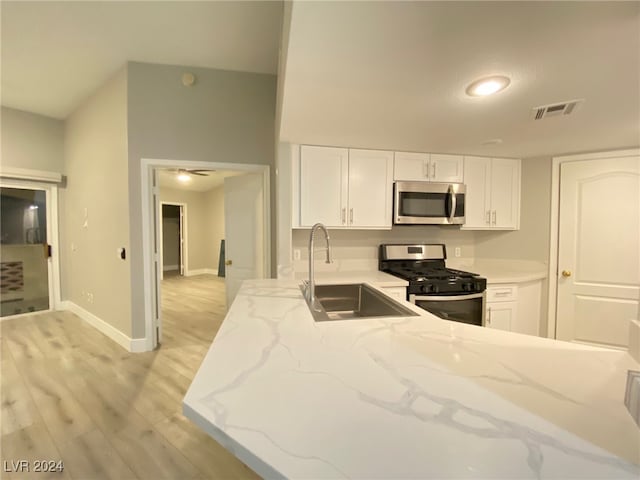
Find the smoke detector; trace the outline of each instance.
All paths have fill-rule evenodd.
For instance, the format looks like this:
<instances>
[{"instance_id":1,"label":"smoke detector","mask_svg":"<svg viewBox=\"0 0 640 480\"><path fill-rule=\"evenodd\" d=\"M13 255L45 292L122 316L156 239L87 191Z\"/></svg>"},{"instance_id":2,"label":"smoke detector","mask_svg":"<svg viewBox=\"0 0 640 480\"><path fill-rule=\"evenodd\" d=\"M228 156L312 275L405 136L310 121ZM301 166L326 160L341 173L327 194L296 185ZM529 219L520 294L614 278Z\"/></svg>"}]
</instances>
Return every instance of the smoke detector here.
<instances>
[{"instance_id":1,"label":"smoke detector","mask_svg":"<svg viewBox=\"0 0 640 480\"><path fill-rule=\"evenodd\" d=\"M576 99L573 100L557 103L542 106L534 107L531 112L531 117L535 120L541 120L549 117L570 115L584 102L584 99Z\"/></svg>"},{"instance_id":2,"label":"smoke detector","mask_svg":"<svg viewBox=\"0 0 640 480\"><path fill-rule=\"evenodd\" d=\"M184 86L189 87L193 86L194 85L196 80L195 75L189 72L185 72L182 76L182 82Z\"/></svg>"}]
</instances>

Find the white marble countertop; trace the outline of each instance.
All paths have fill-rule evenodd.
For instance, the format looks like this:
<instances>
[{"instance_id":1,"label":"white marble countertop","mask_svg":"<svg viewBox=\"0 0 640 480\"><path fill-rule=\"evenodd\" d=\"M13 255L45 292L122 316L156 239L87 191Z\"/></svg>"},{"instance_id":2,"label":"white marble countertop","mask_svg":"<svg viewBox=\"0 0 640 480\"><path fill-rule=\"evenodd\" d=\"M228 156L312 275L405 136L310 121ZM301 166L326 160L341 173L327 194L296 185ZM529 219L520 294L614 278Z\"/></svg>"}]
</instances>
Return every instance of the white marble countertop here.
<instances>
[{"instance_id":1,"label":"white marble countertop","mask_svg":"<svg viewBox=\"0 0 640 480\"><path fill-rule=\"evenodd\" d=\"M548 275L548 266L541 262L522 260L492 259L463 259L459 260L454 258L446 261L448 267L471 271L480 275L486 278L488 284L521 283L545 279Z\"/></svg>"},{"instance_id":2,"label":"white marble countertop","mask_svg":"<svg viewBox=\"0 0 640 480\"><path fill-rule=\"evenodd\" d=\"M244 283L190 387L183 403L185 415L265 478L341 478L374 479L479 478L640 478L640 431L623 404L626 370L640 367L626 352L595 348L445 321L423 311L420 317L314 323L296 281L258 280Z\"/></svg>"},{"instance_id":3,"label":"white marble countertop","mask_svg":"<svg viewBox=\"0 0 640 480\"><path fill-rule=\"evenodd\" d=\"M409 282L398 277L376 270L374 271L337 271L333 272L327 271L320 271L315 273L315 280L318 285L329 283L370 283L380 287L407 287ZM297 272L294 277L298 280L308 279L308 272Z\"/></svg>"}]
</instances>

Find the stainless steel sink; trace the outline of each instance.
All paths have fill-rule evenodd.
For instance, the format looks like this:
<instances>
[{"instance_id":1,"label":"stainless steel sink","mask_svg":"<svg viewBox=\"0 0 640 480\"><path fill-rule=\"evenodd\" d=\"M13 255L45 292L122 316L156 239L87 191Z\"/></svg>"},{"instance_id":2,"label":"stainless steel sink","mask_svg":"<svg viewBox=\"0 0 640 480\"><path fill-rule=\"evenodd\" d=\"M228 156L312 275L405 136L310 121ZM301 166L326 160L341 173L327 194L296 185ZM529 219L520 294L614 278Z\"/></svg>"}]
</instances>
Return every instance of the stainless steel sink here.
<instances>
[{"instance_id":1,"label":"stainless steel sink","mask_svg":"<svg viewBox=\"0 0 640 480\"><path fill-rule=\"evenodd\" d=\"M360 319L382 317L400 317L419 316L415 312L366 284L361 283L357 284L345 284L315 285L315 292L316 301L309 307L315 321L322 321ZM305 286L301 285L301 290L305 293Z\"/></svg>"}]
</instances>

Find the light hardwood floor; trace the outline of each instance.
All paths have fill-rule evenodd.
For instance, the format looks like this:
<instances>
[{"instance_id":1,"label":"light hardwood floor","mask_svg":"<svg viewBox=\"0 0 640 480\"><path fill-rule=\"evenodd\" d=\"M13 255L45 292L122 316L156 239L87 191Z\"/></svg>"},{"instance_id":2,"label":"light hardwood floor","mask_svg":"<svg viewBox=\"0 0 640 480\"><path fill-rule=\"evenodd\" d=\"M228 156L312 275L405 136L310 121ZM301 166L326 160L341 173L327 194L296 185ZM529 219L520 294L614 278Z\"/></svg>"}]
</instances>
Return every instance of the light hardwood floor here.
<instances>
[{"instance_id":1,"label":"light hardwood floor","mask_svg":"<svg viewBox=\"0 0 640 480\"><path fill-rule=\"evenodd\" d=\"M225 295L223 279L212 276L184 277L168 276L163 282L163 343L157 351L139 354L129 353L70 312L49 312L0 322L1 358L1 478L146 479L254 479L258 476L181 414L181 401L224 317ZM60 473L15 473L11 461L28 460L32 469L36 460L63 460L65 469Z\"/></svg>"}]
</instances>

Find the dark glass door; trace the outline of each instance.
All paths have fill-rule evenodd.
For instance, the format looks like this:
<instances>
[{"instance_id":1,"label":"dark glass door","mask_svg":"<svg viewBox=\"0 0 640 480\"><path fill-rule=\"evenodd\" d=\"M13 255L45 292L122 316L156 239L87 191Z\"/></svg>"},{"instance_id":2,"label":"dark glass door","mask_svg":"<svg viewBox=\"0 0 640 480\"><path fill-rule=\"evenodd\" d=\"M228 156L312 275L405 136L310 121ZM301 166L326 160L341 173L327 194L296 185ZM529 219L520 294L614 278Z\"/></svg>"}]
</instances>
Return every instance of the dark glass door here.
<instances>
[{"instance_id":1,"label":"dark glass door","mask_svg":"<svg viewBox=\"0 0 640 480\"><path fill-rule=\"evenodd\" d=\"M1 269L0 290L0 316L7 316L49 309L49 253L47 237L47 218L46 191L33 189L0 187L0 265Z\"/></svg>"}]
</instances>

